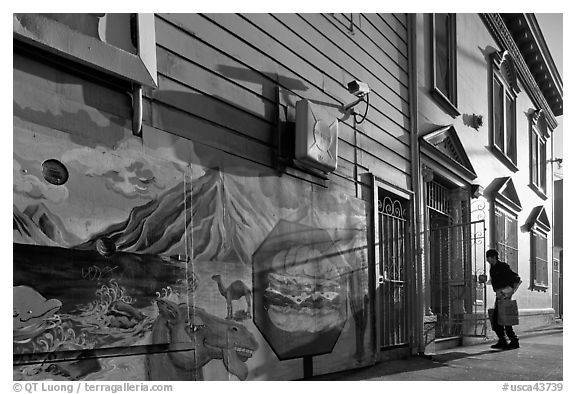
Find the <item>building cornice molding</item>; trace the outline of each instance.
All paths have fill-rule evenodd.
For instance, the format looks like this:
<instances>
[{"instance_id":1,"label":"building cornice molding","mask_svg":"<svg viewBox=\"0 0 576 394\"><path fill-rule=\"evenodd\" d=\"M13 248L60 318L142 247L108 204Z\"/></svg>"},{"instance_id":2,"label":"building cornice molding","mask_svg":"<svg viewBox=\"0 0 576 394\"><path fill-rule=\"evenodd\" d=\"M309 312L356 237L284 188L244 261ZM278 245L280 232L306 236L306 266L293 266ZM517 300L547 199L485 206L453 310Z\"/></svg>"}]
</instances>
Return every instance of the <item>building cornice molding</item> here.
<instances>
[{"instance_id":1,"label":"building cornice molding","mask_svg":"<svg viewBox=\"0 0 576 394\"><path fill-rule=\"evenodd\" d=\"M502 49L507 51L514 61L518 75L523 83L529 96L537 107L541 108L544 112L544 115L551 129L554 129L559 125L549 105L541 91L512 36L503 20L499 14L489 13L482 13L480 15L490 32Z\"/></svg>"}]
</instances>

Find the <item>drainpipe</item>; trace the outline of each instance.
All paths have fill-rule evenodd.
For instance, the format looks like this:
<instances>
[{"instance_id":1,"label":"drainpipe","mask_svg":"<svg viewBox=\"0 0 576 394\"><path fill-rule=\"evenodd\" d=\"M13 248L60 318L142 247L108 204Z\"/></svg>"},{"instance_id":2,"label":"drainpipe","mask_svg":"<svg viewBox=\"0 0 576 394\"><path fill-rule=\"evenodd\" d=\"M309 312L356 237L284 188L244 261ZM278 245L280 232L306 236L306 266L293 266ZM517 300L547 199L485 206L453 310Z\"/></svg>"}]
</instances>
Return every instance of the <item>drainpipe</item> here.
<instances>
[{"instance_id":1,"label":"drainpipe","mask_svg":"<svg viewBox=\"0 0 576 394\"><path fill-rule=\"evenodd\" d=\"M422 197L421 188L421 175L420 154L418 134L418 86L417 39L417 13L408 14L408 40L409 82L410 122L411 144L411 164L412 190L414 191L413 210L413 232L414 236L413 255L416 275L415 298L411 305L413 311L414 331L418 354L423 354L425 345L423 342L424 322L423 267L423 248L421 236L423 228L421 209L421 201Z\"/></svg>"},{"instance_id":2,"label":"drainpipe","mask_svg":"<svg viewBox=\"0 0 576 394\"><path fill-rule=\"evenodd\" d=\"M554 276L553 272L554 272L555 243L555 193L554 162L550 162L551 188L546 190L550 190L551 200L551 242L550 242L552 246L551 251L551 264L548 265L552 268L550 278L552 296L551 305L554 309L554 298L553 294L554 290L554 284L553 280ZM554 157L554 130L551 126L550 131L550 143L551 147L550 152L551 152L550 157L551 161ZM554 317L556 317L556 310L554 313Z\"/></svg>"}]
</instances>

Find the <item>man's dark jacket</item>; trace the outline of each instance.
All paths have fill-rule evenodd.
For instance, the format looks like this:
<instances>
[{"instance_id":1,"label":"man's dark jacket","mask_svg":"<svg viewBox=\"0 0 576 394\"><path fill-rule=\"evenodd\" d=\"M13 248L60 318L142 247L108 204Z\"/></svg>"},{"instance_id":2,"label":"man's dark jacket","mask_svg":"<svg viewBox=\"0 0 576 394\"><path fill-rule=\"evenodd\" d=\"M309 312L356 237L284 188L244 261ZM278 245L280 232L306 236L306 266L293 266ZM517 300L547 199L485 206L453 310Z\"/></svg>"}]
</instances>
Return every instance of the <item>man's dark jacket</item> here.
<instances>
[{"instance_id":1,"label":"man's dark jacket","mask_svg":"<svg viewBox=\"0 0 576 394\"><path fill-rule=\"evenodd\" d=\"M507 263L502 262L498 260L498 262L492 266L489 271L491 279L491 283L494 290L495 291L502 289L508 286L514 287L515 284L520 282L521 280L517 273L514 272Z\"/></svg>"}]
</instances>

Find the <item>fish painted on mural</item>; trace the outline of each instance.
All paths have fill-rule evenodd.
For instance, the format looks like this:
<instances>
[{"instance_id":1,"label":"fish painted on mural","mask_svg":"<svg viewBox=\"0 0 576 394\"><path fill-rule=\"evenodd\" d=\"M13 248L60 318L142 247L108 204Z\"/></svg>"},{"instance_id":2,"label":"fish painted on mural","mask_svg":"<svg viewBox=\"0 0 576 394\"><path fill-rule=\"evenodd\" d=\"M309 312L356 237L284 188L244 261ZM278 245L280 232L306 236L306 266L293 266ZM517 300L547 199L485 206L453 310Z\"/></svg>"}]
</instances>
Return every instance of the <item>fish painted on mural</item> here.
<instances>
[{"instance_id":1,"label":"fish painted on mural","mask_svg":"<svg viewBox=\"0 0 576 394\"><path fill-rule=\"evenodd\" d=\"M222 359L226 369L241 380L245 380L248 375L248 368L245 363L259 347L253 335L243 325L211 315L201 308L195 307L190 307L191 323L188 318L188 304L177 304L168 300L158 299L157 304L159 315L152 328L152 344L169 344L169 352L165 353L152 354L148 356L148 379L153 380L203 380L202 367L214 359Z\"/></svg>"},{"instance_id":2,"label":"fish painted on mural","mask_svg":"<svg viewBox=\"0 0 576 394\"><path fill-rule=\"evenodd\" d=\"M62 305L61 301L54 299L47 299L34 289L28 286L13 286L13 343L27 343L56 325L58 320L54 315L58 312Z\"/></svg>"}]
</instances>

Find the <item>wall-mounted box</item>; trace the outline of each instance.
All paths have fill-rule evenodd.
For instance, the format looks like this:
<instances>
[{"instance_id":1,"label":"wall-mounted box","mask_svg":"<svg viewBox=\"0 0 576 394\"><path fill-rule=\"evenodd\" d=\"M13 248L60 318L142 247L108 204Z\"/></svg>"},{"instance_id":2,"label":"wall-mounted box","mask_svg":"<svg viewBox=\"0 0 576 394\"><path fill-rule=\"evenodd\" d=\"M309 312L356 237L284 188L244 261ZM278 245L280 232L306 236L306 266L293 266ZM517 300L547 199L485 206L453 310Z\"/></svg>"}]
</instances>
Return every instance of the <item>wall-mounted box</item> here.
<instances>
[{"instance_id":1,"label":"wall-mounted box","mask_svg":"<svg viewBox=\"0 0 576 394\"><path fill-rule=\"evenodd\" d=\"M319 106L311 103L307 100L301 100L296 103L295 157L296 160L306 166L312 167L327 173L332 172L337 168L338 142L338 121L334 116L329 114Z\"/></svg>"}]
</instances>

